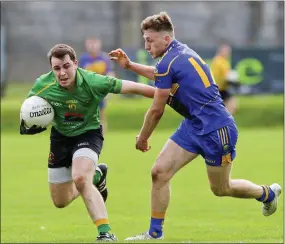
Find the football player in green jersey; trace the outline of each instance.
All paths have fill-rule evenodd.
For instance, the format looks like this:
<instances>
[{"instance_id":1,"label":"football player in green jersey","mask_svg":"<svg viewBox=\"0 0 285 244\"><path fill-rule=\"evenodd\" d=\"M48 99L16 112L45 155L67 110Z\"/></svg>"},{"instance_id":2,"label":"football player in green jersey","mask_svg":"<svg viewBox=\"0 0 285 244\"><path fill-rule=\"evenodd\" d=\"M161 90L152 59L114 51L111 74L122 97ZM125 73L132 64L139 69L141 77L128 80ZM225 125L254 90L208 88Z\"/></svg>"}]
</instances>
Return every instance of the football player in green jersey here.
<instances>
[{"instance_id":1,"label":"football player in green jersey","mask_svg":"<svg viewBox=\"0 0 285 244\"><path fill-rule=\"evenodd\" d=\"M115 241L116 237L110 233L110 227L106 208L103 199L94 184L94 178L98 178L96 183L101 182L100 175L95 174L96 165L102 146L104 140L100 123L99 108L100 103L108 93L137 94L152 98L154 95L154 88L143 84L118 79L113 77L101 75L79 68L74 49L68 45L62 44L58 44L51 49L48 54L48 58L52 69L49 73L41 75L35 82L28 96L39 96L45 99L53 106L55 113L50 135L50 152L48 162L48 178L51 197L55 206L59 208L65 207L80 195L83 199L89 214L97 227L99 235L97 237L97 241ZM20 134L38 134L46 129L34 127L26 128L24 121L21 121L20 130ZM105 176L101 174L101 178Z\"/></svg>"}]
</instances>

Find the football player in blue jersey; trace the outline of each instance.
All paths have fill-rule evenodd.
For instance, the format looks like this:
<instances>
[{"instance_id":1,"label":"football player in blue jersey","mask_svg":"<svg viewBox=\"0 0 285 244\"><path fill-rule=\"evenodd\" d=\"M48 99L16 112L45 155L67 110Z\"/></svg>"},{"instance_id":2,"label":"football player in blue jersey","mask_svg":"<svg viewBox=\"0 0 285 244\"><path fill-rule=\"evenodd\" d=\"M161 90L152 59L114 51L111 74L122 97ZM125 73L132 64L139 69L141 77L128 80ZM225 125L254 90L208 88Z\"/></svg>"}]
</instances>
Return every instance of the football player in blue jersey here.
<instances>
[{"instance_id":1,"label":"football player in blue jersey","mask_svg":"<svg viewBox=\"0 0 285 244\"><path fill-rule=\"evenodd\" d=\"M107 75L110 76L115 77L115 75L112 64L108 56L108 54L102 51L102 43L100 39L93 37L89 37L85 42L85 47L87 51L86 53L82 54L79 60L79 66L84 69L103 75ZM107 130L107 119L105 114L106 104L106 99L105 99L100 102L100 118L102 125L104 135Z\"/></svg>"},{"instance_id":2,"label":"football player in blue jersey","mask_svg":"<svg viewBox=\"0 0 285 244\"><path fill-rule=\"evenodd\" d=\"M165 11L148 17L141 22L141 29L145 43L145 48L153 58L160 58L155 67L133 63L122 49L113 50L109 54L110 58L116 61L123 67L155 81L156 90L153 102L146 114L142 128L136 139L136 149L146 153L150 148L148 140L163 115L166 103L185 118L178 128L166 143L162 150L151 171L152 175L151 208L152 212L149 230L141 234L125 239L130 241L139 240L163 239L163 225L166 211L168 207L170 198L170 181L177 171L200 155L205 159L206 167L211 190L217 196L227 196L239 198L251 198L261 202L263 215L268 216L276 211L278 198L281 192L281 186L275 183L269 186L265 185L258 185L243 179L231 179L231 172L234 159L236 155L235 147L238 139L238 131L233 117L226 109L210 70L208 66L195 51L175 39L174 28L170 18Z\"/></svg>"}]
</instances>

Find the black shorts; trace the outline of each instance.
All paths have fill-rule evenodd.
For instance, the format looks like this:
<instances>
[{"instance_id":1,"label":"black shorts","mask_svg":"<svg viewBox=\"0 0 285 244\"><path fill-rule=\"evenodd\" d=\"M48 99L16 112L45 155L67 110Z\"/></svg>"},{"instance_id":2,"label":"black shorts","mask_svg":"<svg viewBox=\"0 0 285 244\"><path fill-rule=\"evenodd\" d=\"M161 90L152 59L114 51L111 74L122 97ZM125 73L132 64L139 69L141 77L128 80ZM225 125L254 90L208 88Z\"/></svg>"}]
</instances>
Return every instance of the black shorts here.
<instances>
[{"instance_id":1,"label":"black shorts","mask_svg":"<svg viewBox=\"0 0 285 244\"><path fill-rule=\"evenodd\" d=\"M72 159L74 152L81 148L89 148L95 152L96 152L99 157L102 148L104 139L102 133L102 126L98 129L90 130L78 136L70 137L65 136L59 132L53 127L51 128L50 139L50 152L48 162L48 168L58 168L65 167L69 168L72 164Z\"/></svg>"},{"instance_id":2,"label":"black shorts","mask_svg":"<svg viewBox=\"0 0 285 244\"><path fill-rule=\"evenodd\" d=\"M233 96L229 91L225 90L221 91L219 91L222 98L224 102L231 98Z\"/></svg>"}]
</instances>

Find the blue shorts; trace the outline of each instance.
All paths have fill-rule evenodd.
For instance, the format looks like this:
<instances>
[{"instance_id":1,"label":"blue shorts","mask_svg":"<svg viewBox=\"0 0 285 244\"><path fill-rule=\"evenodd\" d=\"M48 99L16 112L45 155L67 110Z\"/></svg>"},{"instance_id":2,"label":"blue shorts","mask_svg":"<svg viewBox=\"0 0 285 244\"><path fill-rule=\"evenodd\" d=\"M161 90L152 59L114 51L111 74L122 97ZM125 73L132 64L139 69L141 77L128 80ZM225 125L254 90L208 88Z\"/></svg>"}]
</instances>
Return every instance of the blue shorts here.
<instances>
[{"instance_id":1,"label":"blue shorts","mask_svg":"<svg viewBox=\"0 0 285 244\"><path fill-rule=\"evenodd\" d=\"M198 135L194 134L189 126L186 122L184 119L176 131L170 138L181 147L187 151L194 153L199 154L204 158L207 165L214 166L222 166L232 162L236 155L235 147L237 142L238 134L237 128L234 122L228 125L217 130L204 135Z\"/></svg>"},{"instance_id":2,"label":"blue shorts","mask_svg":"<svg viewBox=\"0 0 285 244\"><path fill-rule=\"evenodd\" d=\"M99 107L100 105L100 110L105 108L106 106L106 104L105 99L101 101Z\"/></svg>"}]
</instances>

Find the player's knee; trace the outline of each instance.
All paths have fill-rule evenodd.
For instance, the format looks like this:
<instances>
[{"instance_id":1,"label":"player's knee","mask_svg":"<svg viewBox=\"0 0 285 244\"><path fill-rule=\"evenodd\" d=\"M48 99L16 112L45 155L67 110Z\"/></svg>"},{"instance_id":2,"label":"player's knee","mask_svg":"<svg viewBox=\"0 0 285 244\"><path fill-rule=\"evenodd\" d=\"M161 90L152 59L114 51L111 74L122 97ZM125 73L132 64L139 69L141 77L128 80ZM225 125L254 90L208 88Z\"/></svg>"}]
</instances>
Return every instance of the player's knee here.
<instances>
[{"instance_id":1,"label":"player's knee","mask_svg":"<svg viewBox=\"0 0 285 244\"><path fill-rule=\"evenodd\" d=\"M84 175L80 174L75 175L73 177L73 181L78 191L81 192L86 187L87 179Z\"/></svg>"},{"instance_id":2,"label":"player's knee","mask_svg":"<svg viewBox=\"0 0 285 244\"><path fill-rule=\"evenodd\" d=\"M67 206L68 204L67 203L62 201L55 198L56 199L53 198L52 200L55 207L58 208L63 208Z\"/></svg>"},{"instance_id":3,"label":"player's knee","mask_svg":"<svg viewBox=\"0 0 285 244\"><path fill-rule=\"evenodd\" d=\"M228 187L222 187L218 186L220 187L214 186L212 184L211 189L211 190L215 196L223 197L224 196L229 196L230 194L230 188Z\"/></svg>"},{"instance_id":4,"label":"player's knee","mask_svg":"<svg viewBox=\"0 0 285 244\"><path fill-rule=\"evenodd\" d=\"M169 176L168 178L167 172L165 172L162 168L158 166L154 166L152 169L151 174L152 178L152 182L154 183L161 182L165 182L169 181Z\"/></svg>"}]
</instances>

